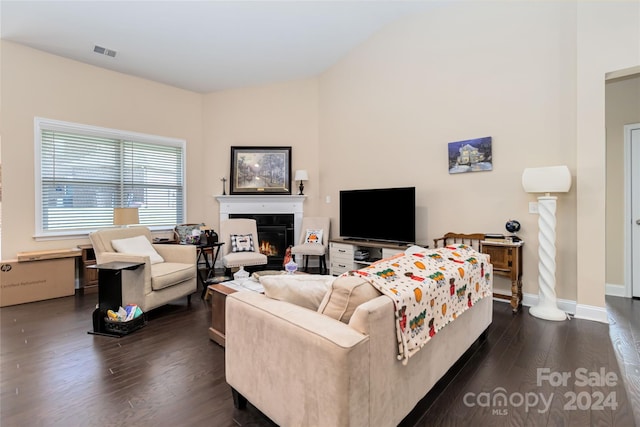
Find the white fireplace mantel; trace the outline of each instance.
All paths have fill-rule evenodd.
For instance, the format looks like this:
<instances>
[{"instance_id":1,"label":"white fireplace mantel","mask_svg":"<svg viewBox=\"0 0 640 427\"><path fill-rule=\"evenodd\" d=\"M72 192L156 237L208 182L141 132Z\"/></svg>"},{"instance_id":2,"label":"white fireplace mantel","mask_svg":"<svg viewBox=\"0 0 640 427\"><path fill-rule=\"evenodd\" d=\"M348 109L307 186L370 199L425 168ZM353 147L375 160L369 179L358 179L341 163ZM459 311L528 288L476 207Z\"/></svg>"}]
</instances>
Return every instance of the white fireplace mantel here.
<instances>
[{"instance_id":1,"label":"white fireplace mantel","mask_svg":"<svg viewBox=\"0 0 640 427\"><path fill-rule=\"evenodd\" d=\"M302 219L303 217L303 204L306 198L304 195L222 195L215 196L219 203L220 221L228 219L230 214L277 214L281 213L294 215L294 242L298 243L300 236Z\"/></svg>"}]
</instances>

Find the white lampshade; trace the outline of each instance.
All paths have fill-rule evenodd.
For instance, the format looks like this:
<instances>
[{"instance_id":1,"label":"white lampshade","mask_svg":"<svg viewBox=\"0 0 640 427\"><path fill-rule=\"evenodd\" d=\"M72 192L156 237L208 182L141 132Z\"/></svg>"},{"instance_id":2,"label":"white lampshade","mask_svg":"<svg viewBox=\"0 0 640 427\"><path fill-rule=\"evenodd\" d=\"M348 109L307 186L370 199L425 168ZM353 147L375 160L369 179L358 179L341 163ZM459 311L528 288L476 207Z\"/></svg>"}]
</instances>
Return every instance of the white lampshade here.
<instances>
[{"instance_id":1,"label":"white lampshade","mask_svg":"<svg viewBox=\"0 0 640 427\"><path fill-rule=\"evenodd\" d=\"M307 181L308 179L308 174L307 170L296 170L295 173L294 181Z\"/></svg>"},{"instance_id":2,"label":"white lampshade","mask_svg":"<svg viewBox=\"0 0 640 427\"><path fill-rule=\"evenodd\" d=\"M129 207L127 208L114 208L113 217L113 225L124 225L139 224L139 216L137 207Z\"/></svg>"},{"instance_id":3,"label":"white lampshade","mask_svg":"<svg viewBox=\"0 0 640 427\"><path fill-rule=\"evenodd\" d=\"M547 193L568 192L571 187L571 176L568 166L561 166L544 167L532 168L526 168L522 175L522 185L525 191L529 193Z\"/></svg>"}]
</instances>

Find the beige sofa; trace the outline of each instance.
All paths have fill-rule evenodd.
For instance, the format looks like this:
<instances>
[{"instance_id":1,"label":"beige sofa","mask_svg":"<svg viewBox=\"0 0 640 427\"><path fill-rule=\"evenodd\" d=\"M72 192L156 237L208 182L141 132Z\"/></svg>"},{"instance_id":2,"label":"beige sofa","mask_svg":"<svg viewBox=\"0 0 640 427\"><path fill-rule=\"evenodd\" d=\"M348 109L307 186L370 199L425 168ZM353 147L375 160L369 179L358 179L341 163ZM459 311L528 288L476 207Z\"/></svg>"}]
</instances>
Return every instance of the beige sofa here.
<instances>
[{"instance_id":1,"label":"beige sofa","mask_svg":"<svg viewBox=\"0 0 640 427\"><path fill-rule=\"evenodd\" d=\"M137 253L130 253L116 252L111 241L143 236L151 243L152 237L149 229L145 227L132 227L130 228L111 228L90 233L89 237L93 246L98 264L108 263L113 261L136 262L141 262L145 265L134 270L124 270L122 281L122 296L123 304L136 304L145 312L187 295L188 299L197 290L196 247L192 245L166 244L152 244L151 247L162 257L163 262L152 263L150 256Z\"/></svg>"},{"instance_id":2,"label":"beige sofa","mask_svg":"<svg viewBox=\"0 0 640 427\"><path fill-rule=\"evenodd\" d=\"M395 426L408 415L418 402L476 340L482 336L492 321L492 298L485 297L438 333L404 365L398 360L393 301L386 296L379 296L358 305L347 324L312 310L251 291L241 291L228 296L226 304L226 379L232 388L236 407L241 408L248 401L280 426L376 426Z\"/></svg>"}]
</instances>

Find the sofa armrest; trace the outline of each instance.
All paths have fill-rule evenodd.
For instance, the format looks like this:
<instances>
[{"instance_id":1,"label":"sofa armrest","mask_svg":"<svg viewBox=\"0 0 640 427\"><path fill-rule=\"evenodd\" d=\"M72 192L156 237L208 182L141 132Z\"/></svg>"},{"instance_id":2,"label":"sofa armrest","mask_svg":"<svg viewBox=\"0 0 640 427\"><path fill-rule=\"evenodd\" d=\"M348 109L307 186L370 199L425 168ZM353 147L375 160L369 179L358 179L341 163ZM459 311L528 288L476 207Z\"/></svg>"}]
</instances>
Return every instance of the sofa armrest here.
<instances>
[{"instance_id":1,"label":"sofa armrest","mask_svg":"<svg viewBox=\"0 0 640 427\"><path fill-rule=\"evenodd\" d=\"M279 425L369 425L369 338L343 323L311 310L285 302L272 299L252 291L241 291L228 296L226 302L226 342L225 361L227 382L242 395Z\"/></svg>"},{"instance_id":2,"label":"sofa armrest","mask_svg":"<svg viewBox=\"0 0 640 427\"><path fill-rule=\"evenodd\" d=\"M154 248L163 259L168 262L191 264L195 264L196 260L196 246L192 245L170 244L153 244Z\"/></svg>"}]
</instances>

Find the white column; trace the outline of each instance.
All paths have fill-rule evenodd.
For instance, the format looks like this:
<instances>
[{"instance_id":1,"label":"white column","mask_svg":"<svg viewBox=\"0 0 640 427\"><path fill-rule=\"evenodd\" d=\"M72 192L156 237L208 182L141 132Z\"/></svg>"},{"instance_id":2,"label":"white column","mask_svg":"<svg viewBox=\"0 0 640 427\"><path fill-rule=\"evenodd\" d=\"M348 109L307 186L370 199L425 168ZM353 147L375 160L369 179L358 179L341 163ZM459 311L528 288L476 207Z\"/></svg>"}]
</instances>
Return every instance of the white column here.
<instances>
[{"instance_id":1,"label":"white column","mask_svg":"<svg viewBox=\"0 0 640 427\"><path fill-rule=\"evenodd\" d=\"M530 309L530 315L547 320L561 321L567 319L567 314L557 307L557 301L555 289L556 280L555 276L556 268L556 249L555 245L556 239L556 204L557 196L538 196L539 224L539 246L538 250L539 262L539 276L538 280L539 286L539 300L538 305Z\"/></svg>"}]
</instances>

